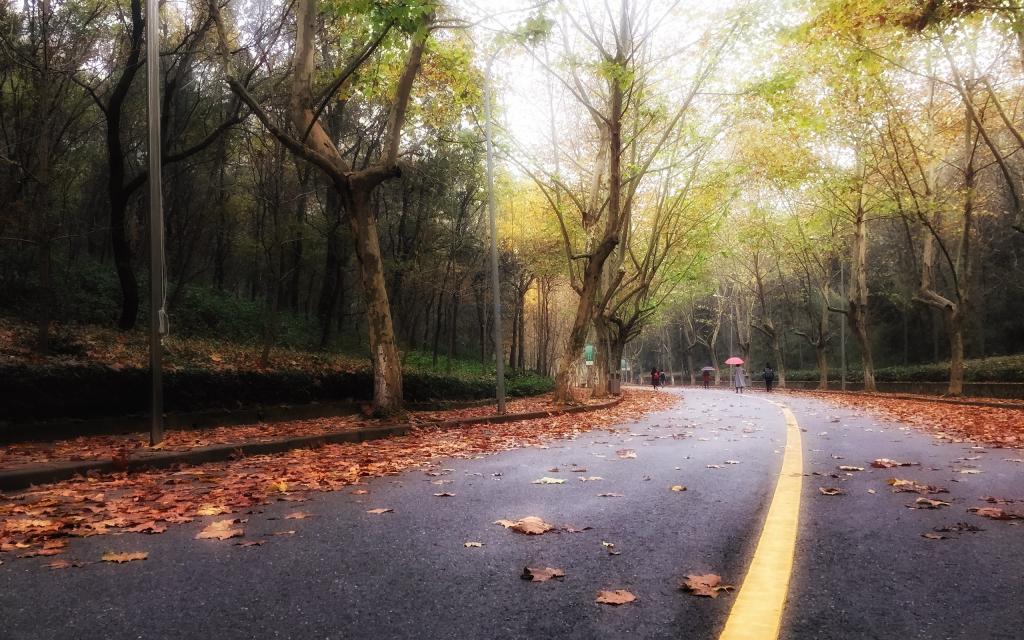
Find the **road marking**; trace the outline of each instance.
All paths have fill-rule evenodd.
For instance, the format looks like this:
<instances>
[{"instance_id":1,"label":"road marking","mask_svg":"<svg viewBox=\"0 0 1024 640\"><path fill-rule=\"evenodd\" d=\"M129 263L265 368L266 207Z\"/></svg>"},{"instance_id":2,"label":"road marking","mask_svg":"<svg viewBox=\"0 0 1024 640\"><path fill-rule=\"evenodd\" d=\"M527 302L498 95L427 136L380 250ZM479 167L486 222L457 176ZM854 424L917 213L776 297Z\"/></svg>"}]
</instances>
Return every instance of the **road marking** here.
<instances>
[{"instance_id":1,"label":"road marking","mask_svg":"<svg viewBox=\"0 0 1024 640\"><path fill-rule=\"evenodd\" d=\"M800 430L794 415L786 406L773 401L769 401L781 408L786 422L787 439L779 478L753 558L719 640L775 640L778 636L792 571L798 527L802 477L802 450Z\"/></svg>"}]
</instances>

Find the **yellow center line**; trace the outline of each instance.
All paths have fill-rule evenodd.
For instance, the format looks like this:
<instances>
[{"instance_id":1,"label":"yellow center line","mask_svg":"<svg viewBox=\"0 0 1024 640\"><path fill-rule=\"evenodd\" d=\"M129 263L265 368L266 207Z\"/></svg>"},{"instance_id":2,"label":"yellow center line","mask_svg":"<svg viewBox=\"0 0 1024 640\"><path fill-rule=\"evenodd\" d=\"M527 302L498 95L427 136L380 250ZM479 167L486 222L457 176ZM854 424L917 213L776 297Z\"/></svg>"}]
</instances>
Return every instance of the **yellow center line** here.
<instances>
[{"instance_id":1,"label":"yellow center line","mask_svg":"<svg viewBox=\"0 0 1024 640\"><path fill-rule=\"evenodd\" d=\"M773 640L778 638L782 616L792 572L799 517L802 475L802 450L800 430L795 417L789 409L780 403L769 401L781 408L786 422L787 439L780 475L752 561L719 640Z\"/></svg>"}]
</instances>

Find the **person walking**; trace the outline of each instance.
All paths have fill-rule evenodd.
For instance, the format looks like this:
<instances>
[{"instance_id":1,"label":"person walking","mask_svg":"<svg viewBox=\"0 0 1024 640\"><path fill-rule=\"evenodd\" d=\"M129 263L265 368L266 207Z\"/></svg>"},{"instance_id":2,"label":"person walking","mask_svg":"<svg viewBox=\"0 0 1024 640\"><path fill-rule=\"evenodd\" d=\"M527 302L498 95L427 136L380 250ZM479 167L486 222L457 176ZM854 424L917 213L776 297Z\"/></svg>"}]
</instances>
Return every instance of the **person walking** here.
<instances>
[{"instance_id":1,"label":"person walking","mask_svg":"<svg viewBox=\"0 0 1024 640\"><path fill-rule=\"evenodd\" d=\"M733 381L736 393L742 394L744 389L747 385L745 373L741 365L736 365L733 375Z\"/></svg>"},{"instance_id":2,"label":"person walking","mask_svg":"<svg viewBox=\"0 0 1024 640\"><path fill-rule=\"evenodd\" d=\"M659 382L660 386L664 387L665 385L666 379L666 375L664 371L660 371L659 374Z\"/></svg>"},{"instance_id":3,"label":"person walking","mask_svg":"<svg viewBox=\"0 0 1024 640\"><path fill-rule=\"evenodd\" d=\"M703 385L704 389L709 389L710 379L710 371L705 368L702 372Z\"/></svg>"},{"instance_id":4,"label":"person walking","mask_svg":"<svg viewBox=\"0 0 1024 640\"><path fill-rule=\"evenodd\" d=\"M772 388L775 378L775 373L772 367L771 363L767 363L762 373L766 388L766 392L771 392Z\"/></svg>"},{"instance_id":5,"label":"person walking","mask_svg":"<svg viewBox=\"0 0 1024 640\"><path fill-rule=\"evenodd\" d=\"M651 375L651 381L654 391L658 389L660 379L660 375L658 369L656 368L652 368Z\"/></svg>"}]
</instances>

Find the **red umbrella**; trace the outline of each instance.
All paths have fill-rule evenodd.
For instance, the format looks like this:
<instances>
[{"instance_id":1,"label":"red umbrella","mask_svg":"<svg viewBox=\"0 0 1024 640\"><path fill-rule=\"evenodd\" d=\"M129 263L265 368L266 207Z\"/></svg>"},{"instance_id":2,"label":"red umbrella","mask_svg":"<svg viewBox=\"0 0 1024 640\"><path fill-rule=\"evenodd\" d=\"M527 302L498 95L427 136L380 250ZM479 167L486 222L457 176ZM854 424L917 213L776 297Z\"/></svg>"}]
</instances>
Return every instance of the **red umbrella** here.
<instances>
[{"instance_id":1,"label":"red umbrella","mask_svg":"<svg viewBox=\"0 0 1024 640\"><path fill-rule=\"evenodd\" d=\"M731 357L725 361L725 364L730 365L741 365L745 363L741 358L733 356L735 357Z\"/></svg>"}]
</instances>

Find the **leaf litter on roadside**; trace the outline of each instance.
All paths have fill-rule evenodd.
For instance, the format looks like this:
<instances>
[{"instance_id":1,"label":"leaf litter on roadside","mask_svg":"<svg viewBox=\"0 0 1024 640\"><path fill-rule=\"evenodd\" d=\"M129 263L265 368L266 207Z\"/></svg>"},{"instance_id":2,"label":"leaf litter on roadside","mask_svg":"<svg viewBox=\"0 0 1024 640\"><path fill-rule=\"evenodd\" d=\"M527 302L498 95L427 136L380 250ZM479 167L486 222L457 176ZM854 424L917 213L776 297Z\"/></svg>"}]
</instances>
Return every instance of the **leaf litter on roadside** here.
<instances>
[{"instance_id":1,"label":"leaf litter on roadside","mask_svg":"<svg viewBox=\"0 0 1024 640\"><path fill-rule=\"evenodd\" d=\"M41 548L45 540L118 533L142 526L141 532L159 534L169 525L187 523L198 517L237 513L257 506L295 499L295 491L337 491L363 482L366 478L393 475L412 468L430 469L433 460L444 458L473 458L516 448L538 446L555 438L572 437L592 429L608 429L646 413L665 409L678 401L678 397L629 389L618 406L591 413L556 416L510 423L497 430L488 424L470 424L449 432L421 425L405 436L356 444L332 444L313 449L297 449L281 454L251 456L241 459L173 470L152 470L81 477L0 497L0 551L23 551ZM275 423L273 429L287 429L291 423ZM355 489L352 493L363 496L365 489ZM492 409L478 409L482 416Z\"/></svg>"}]
</instances>

